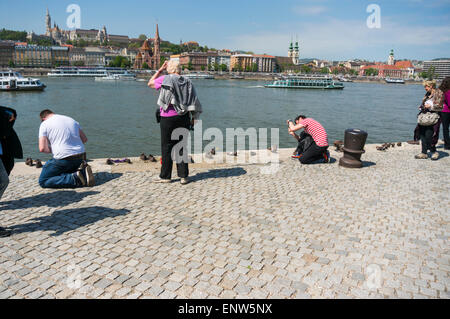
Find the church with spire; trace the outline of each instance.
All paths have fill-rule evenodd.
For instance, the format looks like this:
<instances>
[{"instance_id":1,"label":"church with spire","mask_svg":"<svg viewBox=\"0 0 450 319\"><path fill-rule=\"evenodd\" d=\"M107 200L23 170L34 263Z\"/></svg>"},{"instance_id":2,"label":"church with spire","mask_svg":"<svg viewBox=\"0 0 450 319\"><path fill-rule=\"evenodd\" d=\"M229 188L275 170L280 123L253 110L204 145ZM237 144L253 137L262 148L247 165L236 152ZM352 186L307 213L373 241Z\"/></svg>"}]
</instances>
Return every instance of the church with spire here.
<instances>
[{"instance_id":1,"label":"church with spire","mask_svg":"<svg viewBox=\"0 0 450 319\"><path fill-rule=\"evenodd\" d=\"M154 39L146 39L143 44L136 56L134 65L134 69L142 69L145 63L151 70L156 70L160 68L161 55L160 48L160 43L161 41L159 35L159 31L158 24L156 24L156 31ZM152 46L153 43L153 48Z\"/></svg>"},{"instance_id":2,"label":"church with spire","mask_svg":"<svg viewBox=\"0 0 450 319\"><path fill-rule=\"evenodd\" d=\"M295 65L299 65L300 64L299 59L299 43L297 38L297 41L295 43L295 47L292 38L290 44L288 53L288 57L292 59L292 63Z\"/></svg>"}]
</instances>

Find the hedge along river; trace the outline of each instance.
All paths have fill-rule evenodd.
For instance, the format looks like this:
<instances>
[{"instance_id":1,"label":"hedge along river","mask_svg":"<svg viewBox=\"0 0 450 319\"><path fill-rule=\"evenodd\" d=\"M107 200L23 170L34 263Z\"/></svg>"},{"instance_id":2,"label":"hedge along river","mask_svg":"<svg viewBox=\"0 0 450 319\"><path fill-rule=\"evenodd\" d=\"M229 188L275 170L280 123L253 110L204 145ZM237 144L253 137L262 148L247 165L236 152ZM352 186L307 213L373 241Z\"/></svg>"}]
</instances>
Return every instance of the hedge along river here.
<instances>
[{"instance_id":1,"label":"hedge along river","mask_svg":"<svg viewBox=\"0 0 450 319\"><path fill-rule=\"evenodd\" d=\"M424 88L419 85L403 85L372 83L345 83L345 90L315 90L271 89L262 87L269 82L240 80L193 80L198 95L203 107L202 120L203 131L212 127L220 129L225 137L226 128L268 128L268 146L271 145L270 128L279 128L279 147L296 147L296 141L287 133L286 119L294 119L297 114L304 114L321 122L328 132L330 145L334 140L343 139L346 128L358 128L368 132L368 143L378 143L404 141L412 139L419 105L424 94ZM158 93L154 90L147 87L147 82L96 82L92 79L84 78L48 78L44 77L40 79L48 86L44 92L0 92L0 105L11 107L17 110L18 116L15 127L23 145L25 157L40 158L46 160L49 156L38 153L38 131L40 123L39 112L47 107L57 113L71 116L80 123L88 138L87 148L88 158L118 158L138 156L142 153L160 155L160 130L155 118L155 112ZM238 149L248 148L248 139L246 145L236 145ZM205 146L210 141L203 141Z\"/></svg>"}]
</instances>

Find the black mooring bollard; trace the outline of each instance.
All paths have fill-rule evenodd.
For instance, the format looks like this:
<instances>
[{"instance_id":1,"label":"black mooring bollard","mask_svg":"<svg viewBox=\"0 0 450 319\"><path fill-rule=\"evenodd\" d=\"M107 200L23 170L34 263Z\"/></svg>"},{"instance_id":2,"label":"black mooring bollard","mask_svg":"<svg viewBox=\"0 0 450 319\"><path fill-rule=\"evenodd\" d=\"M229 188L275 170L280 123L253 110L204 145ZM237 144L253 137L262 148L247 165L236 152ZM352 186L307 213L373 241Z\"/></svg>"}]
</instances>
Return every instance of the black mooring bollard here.
<instances>
[{"instance_id":1,"label":"black mooring bollard","mask_svg":"<svg viewBox=\"0 0 450 319\"><path fill-rule=\"evenodd\" d=\"M340 160L338 165L349 168L362 168L361 156L365 152L364 148L366 140L368 135L367 132L357 129L347 129L345 132L343 152L344 152L344 156Z\"/></svg>"}]
</instances>

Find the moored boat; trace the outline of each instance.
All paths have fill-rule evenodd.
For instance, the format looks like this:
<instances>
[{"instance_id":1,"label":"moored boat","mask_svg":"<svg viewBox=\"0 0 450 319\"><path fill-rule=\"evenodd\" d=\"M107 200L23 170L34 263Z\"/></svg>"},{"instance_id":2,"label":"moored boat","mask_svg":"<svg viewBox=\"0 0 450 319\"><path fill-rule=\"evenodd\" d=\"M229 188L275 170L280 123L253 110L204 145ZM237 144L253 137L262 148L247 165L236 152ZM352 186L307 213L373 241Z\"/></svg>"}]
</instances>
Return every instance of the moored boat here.
<instances>
[{"instance_id":1,"label":"moored boat","mask_svg":"<svg viewBox=\"0 0 450 319\"><path fill-rule=\"evenodd\" d=\"M393 84L405 84L405 81L402 79L389 78L385 78L386 83Z\"/></svg>"},{"instance_id":2,"label":"moored boat","mask_svg":"<svg viewBox=\"0 0 450 319\"><path fill-rule=\"evenodd\" d=\"M288 77L275 80L272 84L265 85L264 87L269 88L278 88L301 89L343 89L344 87L343 83L335 81L329 77L324 77L302 76L288 76Z\"/></svg>"},{"instance_id":3,"label":"moored boat","mask_svg":"<svg viewBox=\"0 0 450 319\"><path fill-rule=\"evenodd\" d=\"M106 76L95 77L95 80L98 81L136 81L136 75L132 73L125 72L124 74L109 74Z\"/></svg>"},{"instance_id":4,"label":"moored boat","mask_svg":"<svg viewBox=\"0 0 450 319\"><path fill-rule=\"evenodd\" d=\"M0 91L41 91L45 89L46 85L41 82L40 79L34 78L24 78L20 73L9 70L10 71L0 71Z\"/></svg>"},{"instance_id":5,"label":"moored boat","mask_svg":"<svg viewBox=\"0 0 450 319\"><path fill-rule=\"evenodd\" d=\"M128 71L122 68L106 67L60 67L51 70L48 74L49 77L105 77L112 74L126 74Z\"/></svg>"},{"instance_id":6,"label":"moored boat","mask_svg":"<svg viewBox=\"0 0 450 319\"><path fill-rule=\"evenodd\" d=\"M209 74L203 73L190 73L186 74L183 74L183 76L191 79L214 79L214 76Z\"/></svg>"}]
</instances>

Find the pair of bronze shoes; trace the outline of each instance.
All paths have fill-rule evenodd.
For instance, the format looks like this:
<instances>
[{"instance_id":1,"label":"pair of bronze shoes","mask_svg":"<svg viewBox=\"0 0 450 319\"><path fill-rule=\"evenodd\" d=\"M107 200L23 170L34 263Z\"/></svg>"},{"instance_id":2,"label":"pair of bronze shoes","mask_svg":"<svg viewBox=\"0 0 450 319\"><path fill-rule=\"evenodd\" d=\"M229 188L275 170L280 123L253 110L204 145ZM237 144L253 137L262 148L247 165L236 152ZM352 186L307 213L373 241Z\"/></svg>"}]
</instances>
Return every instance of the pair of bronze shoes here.
<instances>
[{"instance_id":1,"label":"pair of bronze shoes","mask_svg":"<svg viewBox=\"0 0 450 319\"><path fill-rule=\"evenodd\" d=\"M395 147L395 143L385 143L380 146L377 146L376 149L380 151L384 151L391 147ZM400 146L403 144L400 142L396 144L398 145L396 146Z\"/></svg>"},{"instance_id":2,"label":"pair of bronze shoes","mask_svg":"<svg viewBox=\"0 0 450 319\"><path fill-rule=\"evenodd\" d=\"M119 160L114 160L110 158L109 157L106 161L106 164L109 165L114 165L116 163L125 163L132 164L131 160L127 158Z\"/></svg>"},{"instance_id":3,"label":"pair of bronze shoes","mask_svg":"<svg viewBox=\"0 0 450 319\"><path fill-rule=\"evenodd\" d=\"M34 162L32 159L33 158L27 158L25 162L26 165L31 167L35 165L36 165L36 168L42 168L43 166L43 165L40 159L36 159Z\"/></svg>"},{"instance_id":4,"label":"pair of bronze shoes","mask_svg":"<svg viewBox=\"0 0 450 319\"><path fill-rule=\"evenodd\" d=\"M334 142L334 146L336 147L336 151L339 152L343 152L344 142L340 140L338 140Z\"/></svg>"},{"instance_id":5,"label":"pair of bronze shoes","mask_svg":"<svg viewBox=\"0 0 450 319\"><path fill-rule=\"evenodd\" d=\"M140 159L143 161L157 162L156 158L152 155L150 153L148 156L144 153L143 152L140 156Z\"/></svg>"}]
</instances>

